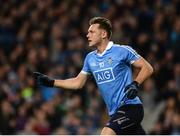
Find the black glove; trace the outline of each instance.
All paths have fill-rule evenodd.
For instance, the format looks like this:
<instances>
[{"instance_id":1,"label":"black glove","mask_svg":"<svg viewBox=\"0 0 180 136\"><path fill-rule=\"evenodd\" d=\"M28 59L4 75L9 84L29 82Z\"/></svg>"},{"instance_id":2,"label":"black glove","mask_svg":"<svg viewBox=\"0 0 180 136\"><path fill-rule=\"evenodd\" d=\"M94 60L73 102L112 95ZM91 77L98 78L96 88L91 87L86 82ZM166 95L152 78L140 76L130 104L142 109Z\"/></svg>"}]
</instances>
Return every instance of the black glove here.
<instances>
[{"instance_id":1,"label":"black glove","mask_svg":"<svg viewBox=\"0 0 180 136\"><path fill-rule=\"evenodd\" d=\"M133 82L125 87L125 91L127 98L132 99L133 99L137 96L139 88L139 83L135 81L133 81Z\"/></svg>"},{"instance_id":2,"label":"black glove","mask_svg":"<svg viewBox=\"0 0 180 136\"><path fill-rule=\"evenodd\" d=\"M46 75L43 74L38 72L33 72L33 74L38 85L41 85L49 87L53 87L54 85L54 81L56 80L52 79Z\"/></svg>"}]
</instances>

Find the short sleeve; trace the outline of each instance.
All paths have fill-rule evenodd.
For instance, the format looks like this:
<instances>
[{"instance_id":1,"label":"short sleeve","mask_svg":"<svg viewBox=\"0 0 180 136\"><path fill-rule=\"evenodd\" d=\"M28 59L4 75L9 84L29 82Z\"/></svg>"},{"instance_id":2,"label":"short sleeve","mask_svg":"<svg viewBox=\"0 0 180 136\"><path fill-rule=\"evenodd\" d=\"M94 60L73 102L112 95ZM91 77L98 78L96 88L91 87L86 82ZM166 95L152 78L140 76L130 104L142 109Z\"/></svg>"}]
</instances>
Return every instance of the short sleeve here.
<instances>
[{"instance_id":1,"label":"short sleeve","mask_svg":"<svg viewBox=\"0 0 180 136\"><path fill-rule=\"evenodd\" d=\"M123 51L125 61L128 63L132 64L133 63L141 57L134 49L129 46L122 46L124 49L124 53Z\"/></svg>"},{"instance_id":2,"label":"short sleeve","mask_svg":"<svg viewBox=\"0 0 180 136\"><path fill-rule=\"evenodd\" d=\"M81 73L86 74L90 74L91 73L90 68L88 62L88 57L89 59L88 55L87 55L84 61L84 63L83 67L81 71Z\"/></svg>"}]
</instances>

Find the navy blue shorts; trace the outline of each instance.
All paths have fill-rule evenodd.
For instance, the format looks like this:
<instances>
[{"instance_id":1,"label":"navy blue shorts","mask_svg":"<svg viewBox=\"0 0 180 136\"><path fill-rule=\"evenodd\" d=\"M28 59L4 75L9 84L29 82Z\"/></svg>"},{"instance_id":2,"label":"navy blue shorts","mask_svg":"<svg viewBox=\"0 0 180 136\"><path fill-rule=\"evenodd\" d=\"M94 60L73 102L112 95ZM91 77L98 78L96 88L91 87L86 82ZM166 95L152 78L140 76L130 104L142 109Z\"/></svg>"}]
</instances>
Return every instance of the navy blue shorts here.
<instances>
[{"instance_id":1,"label":"navy blue shorts","mask_svg":"<svg viewBox=\"0 0 180 136\"><path fill-rule=\"evenodd\" d=\"M109 121L106 125L106 127L108 127L114 130L117 135L145 135L145 132L141 125L141 122L144 116L144 112L143 107L141 104L132 105L134 104L128 104L130 105L125 105L117 109L115 113L112 115L110 120Z\"/></svg>"}]
</instances>

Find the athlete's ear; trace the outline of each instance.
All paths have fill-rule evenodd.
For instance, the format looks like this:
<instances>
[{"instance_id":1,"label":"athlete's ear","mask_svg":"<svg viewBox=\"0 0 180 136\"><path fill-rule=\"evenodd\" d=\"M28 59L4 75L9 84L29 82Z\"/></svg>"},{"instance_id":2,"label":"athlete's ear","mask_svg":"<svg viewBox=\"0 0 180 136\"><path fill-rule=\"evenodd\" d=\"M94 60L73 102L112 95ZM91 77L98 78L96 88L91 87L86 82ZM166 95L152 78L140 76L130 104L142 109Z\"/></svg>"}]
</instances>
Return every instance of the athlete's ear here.
<instances>
[{"instance_id":1,"label":"athlete's ear","mask_svg":"<svg viewBox=\"0 0 180 136\"><path fill-rule=\"evenodd\" d=\"M103 39L107 37L107 32L104 30L103 29L101 34Z\"/></svg>"}]
</instances>

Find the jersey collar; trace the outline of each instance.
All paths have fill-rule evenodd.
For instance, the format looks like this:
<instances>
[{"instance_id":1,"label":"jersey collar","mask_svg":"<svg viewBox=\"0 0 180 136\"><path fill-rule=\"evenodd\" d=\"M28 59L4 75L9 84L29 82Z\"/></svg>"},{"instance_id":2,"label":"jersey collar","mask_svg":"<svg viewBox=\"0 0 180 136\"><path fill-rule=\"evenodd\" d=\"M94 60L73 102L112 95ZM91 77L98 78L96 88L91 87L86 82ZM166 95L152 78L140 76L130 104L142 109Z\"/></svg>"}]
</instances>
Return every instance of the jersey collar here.
<instances>
[{"instance_id":1,"label":"jersey collar","mask_svg":"<svg viewBox=\"0 0 180 136\"><path fill-rule=\"evenodd\" d=\"M111 41L110 40L106 48L101 54L99 52L98 54L96 49L96 53L98 56L103 56L106 52L107 50L111 49L112 45L113 47L113 42Z\"/></svg>"}]
</instances>

